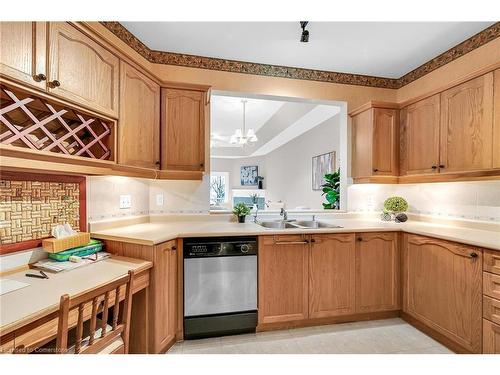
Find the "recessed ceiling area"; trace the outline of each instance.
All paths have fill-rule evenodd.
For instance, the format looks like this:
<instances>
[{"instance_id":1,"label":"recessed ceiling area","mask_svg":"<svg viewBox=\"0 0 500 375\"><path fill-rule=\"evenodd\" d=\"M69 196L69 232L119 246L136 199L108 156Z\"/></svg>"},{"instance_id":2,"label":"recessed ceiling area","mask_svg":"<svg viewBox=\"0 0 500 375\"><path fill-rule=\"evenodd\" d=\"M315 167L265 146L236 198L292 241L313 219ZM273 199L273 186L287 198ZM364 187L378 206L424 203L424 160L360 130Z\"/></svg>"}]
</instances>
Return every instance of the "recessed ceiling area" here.
<instances>
[{"instance_id":1,"label":"recessed ceiling area","mask_svg":"<svg viewBox=\"0 0 500 375\"><path fill-rule=\"evenodd\" d=\"M163 51L242 61L374 76L392 78L398 78L488 27L495 22L309 22L307 29L310 33L309 43L299 43L301 31L299 21L296 22L121 22L125 27L151 49Z\"/></svg>"},{"instance_id":2,"label":"recessed ceiling area","mask_svg":"<svg viewBox=\"0 0 500 375\"><path fill-rule=\"evenodd\" d=\"M340 113L339 105L318 103L309 101L296 101L278 100L230 95L223 95L213 94L211 100L211 132L210 137L211 157L232 159L266 155L328 120ZM257 137L257 141L245 145L231 144L230 139L237 129L242 129L243 119L243 109L242 100L246 101L245 119L246 125L246 130L253 129Z\"/></svg>"}]
</instances>

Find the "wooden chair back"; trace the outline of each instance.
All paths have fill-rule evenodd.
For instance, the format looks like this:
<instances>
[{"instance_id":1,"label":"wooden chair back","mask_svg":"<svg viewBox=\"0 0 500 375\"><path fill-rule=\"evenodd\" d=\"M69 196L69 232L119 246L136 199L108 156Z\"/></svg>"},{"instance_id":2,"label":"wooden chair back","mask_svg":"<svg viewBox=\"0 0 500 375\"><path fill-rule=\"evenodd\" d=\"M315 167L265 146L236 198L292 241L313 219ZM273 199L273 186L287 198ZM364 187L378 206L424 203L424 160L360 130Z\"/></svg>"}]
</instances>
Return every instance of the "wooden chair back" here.
<instances>
[{"instance_id":1,"label":"wooden chair back","mask_svg":"<svg viewBox=\"0 0 500 375\"><path fill-rule=\"evenodd\" d=\"M128 275L122 277L114 281L82 295L70 298L67 294L61 296L60 303L56 347L58 352L63 354L68 352L68 322L70 314L78 313L76 331L75 354L93 354L101 351L121 336L124 344L113 351L113 353L128 353L133 280L135 271L129 271ZM84 321L88 320L90 311L90 331L88 344L82 345ZM113 305L112 330L107 333L108 309ZM120 293L125 293L123 308L120 315ZM102 313L101 327L97 327L97 317L98 313ZM95 333L98 328L102 328L99 337L95 338Z\"/></svg>"}]
</instances>

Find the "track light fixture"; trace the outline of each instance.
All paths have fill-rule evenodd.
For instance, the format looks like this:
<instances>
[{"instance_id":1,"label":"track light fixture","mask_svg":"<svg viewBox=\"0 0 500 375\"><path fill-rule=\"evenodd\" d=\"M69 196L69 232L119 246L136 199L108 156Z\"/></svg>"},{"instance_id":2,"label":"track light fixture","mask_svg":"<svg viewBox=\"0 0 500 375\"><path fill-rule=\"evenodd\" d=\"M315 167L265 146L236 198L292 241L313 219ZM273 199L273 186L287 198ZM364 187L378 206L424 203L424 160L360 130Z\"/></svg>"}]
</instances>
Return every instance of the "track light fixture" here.
<instances>
[{"instance_id":1,"label":"track light fixture","mask_svg":"<svg viewBox=\"0 0 500 375\"><path fill-rule=\"evenodd\" d=\"M300 21L300 27L302 28L302 32L300 40L300 42L304 42L305 43L309 41L309 31L305 29L308 23L308 21Z\"/></svg>"}]
</instances>

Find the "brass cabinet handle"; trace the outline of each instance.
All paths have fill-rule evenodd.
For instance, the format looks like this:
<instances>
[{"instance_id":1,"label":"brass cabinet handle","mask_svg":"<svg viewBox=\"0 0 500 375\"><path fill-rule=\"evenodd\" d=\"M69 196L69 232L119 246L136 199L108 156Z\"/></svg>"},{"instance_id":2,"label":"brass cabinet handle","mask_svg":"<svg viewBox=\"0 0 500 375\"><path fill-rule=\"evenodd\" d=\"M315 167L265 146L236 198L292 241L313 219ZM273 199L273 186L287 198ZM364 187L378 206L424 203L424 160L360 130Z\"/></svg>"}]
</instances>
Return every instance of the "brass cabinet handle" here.
<instances>
[{"instance_id":1,"label":"brass cabinet handle","mask_svg":"<svg viewBox=\"0 0 500 375\"><path fill-rule=\"evenodd\" d=\"M473 252L468 255L472 258L477 258L478 256L478 254L474 252Z\"/></svg>"},{"instance_id":2,"label":"brass cabinet handle","mask_svg":"<svg viewBox=\"0 0 500 375\"><path fill-rule=\"evenodd\" d=\"M375 168L374 167L373 172L378 172L378 170L379 169Z\"/></svg>"},{"instance_id":3,"label":"brass cabinet handle","mask_svg":"<svg viewBox=\"0 0 500 375\"><path fill-rule=\"evenodd\" d=\"M33 76L33 80L37 82L45 81L46 80L46 76L43 74L41 73Z\"/></svg>"},{"instance_id":4,"label":"brass cabinet handle","mask_svg":"<svg viewBox=\"0 0 500 375\"><path fill-rule=\"evenodd\" d=\"M55 88L60 86L61 84L58 80L54 80L50 82L49 81L48 86L51 88Z\"/></svg>"},{"instance_id":5,"label":"brass cabinet handle","mask_svg":"<svg viewBox=\"0 0 500 375\"><path fill-rule=\"evenodd\" d=\"M435 169L439 168L435 165L434 165L430 168Z\"/></svg>"},{"instance_id":6,"label":"brass cabinet handle","mask_svg":"<svg viewBox=\"0 0 500 375\"><path fill-rule=\"evenodd\" d=\"M357 237L357 241L363 241L362 237Z\"/></svg>"},{"instance_id":7,"label":"brass cabinet handle","mask_svg":"<svg viewBox=\"0 0 500 375\"><path fill-rule=\"evenodd\" d=\"M440 166L439 164L439 168L445 168L445 165L441 164Z\"/></svg>"}]
</instances>

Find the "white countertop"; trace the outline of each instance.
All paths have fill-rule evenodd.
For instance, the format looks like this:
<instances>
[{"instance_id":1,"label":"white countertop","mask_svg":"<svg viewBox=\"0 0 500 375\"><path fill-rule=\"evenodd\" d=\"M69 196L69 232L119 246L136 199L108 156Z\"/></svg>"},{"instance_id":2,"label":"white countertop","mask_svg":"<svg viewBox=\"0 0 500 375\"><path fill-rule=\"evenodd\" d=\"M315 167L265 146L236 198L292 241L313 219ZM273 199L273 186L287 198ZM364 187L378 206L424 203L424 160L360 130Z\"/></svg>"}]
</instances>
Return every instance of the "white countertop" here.
<instances>
[{"instance_id":1,"label":"white countertop","mask_svg":"<svg viewBox=\"0 0 500 375\"><path fill-rule=\"evenodd\" d=\"M145 223L125 226L112 229L99 230L91 233L92 238L113 240L146 245L153 245L177 238L195 237L253 235L293 234L302 233L334 233L388 231L401 231L443 239L500 251L500 231L475 229L459 226L445 225L420 221L410 221L405 223L385 222L375 219L344 219L326 220L318 219L321 221L342 226L344 228L301 229L287 229L283 230L271 229L266 229L252 222L242 224L234 222L209 220L182 221L176 222L170 221Z\"/></svg>"},{"instance_id":2,"label":"white countertop","mask_svg":"<svg viewBox=\"0 0 500 375\"><path fill-rule=\"evenodd\" d=\"M141 271L152 267L152 263L147 261L123 257L113 256L104 260L68 271L55 274L47 272L49 279L27 278L25 273L36 273L31 270L23 271L1 277L6 279L15 280L29 284L29 286L0 296L0 333L5 334L33 321L42 316L49 314L58 309L61 295L66 294L75 296L110 282L127 274L129 270Z\"/></svg>"}]
</instances>

